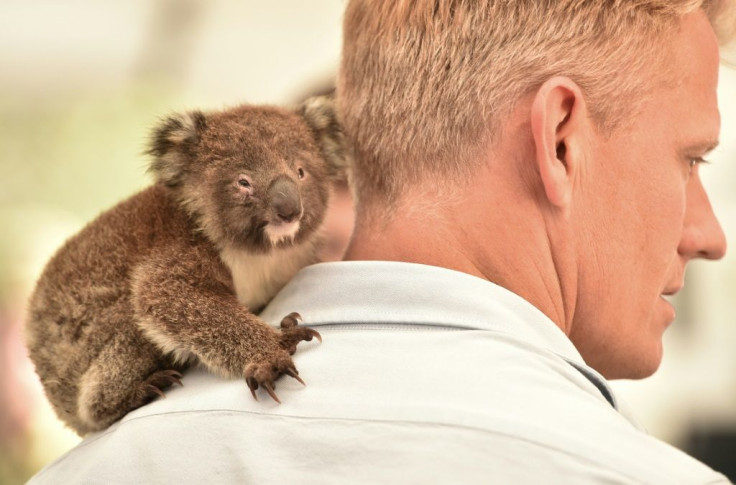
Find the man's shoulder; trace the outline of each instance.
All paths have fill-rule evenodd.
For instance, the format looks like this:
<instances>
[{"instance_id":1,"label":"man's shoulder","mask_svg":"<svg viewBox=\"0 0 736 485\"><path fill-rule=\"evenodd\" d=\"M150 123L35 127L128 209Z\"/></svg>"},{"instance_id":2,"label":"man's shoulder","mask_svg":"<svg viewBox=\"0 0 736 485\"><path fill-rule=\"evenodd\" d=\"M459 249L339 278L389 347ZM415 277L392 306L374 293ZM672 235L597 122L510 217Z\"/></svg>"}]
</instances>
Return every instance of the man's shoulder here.
<instances>
[{"instance_id":1,"label":"man's shoulder","mask_svg":"<svg viewBox=\"0 0 736 485\"><path fill-rule=\"evenodd\" d=\"M280 405L259 394L260 402L253 401L243 381L223 381L196 369L184 378L184 386L167 392L168 397L132 413L110 429L94 437L55 464L55 477L97 476L111 479L141 474L182 478L191 483L214 470L224 470L221 481L284 482L352 483L400 480L431 483L457 481L472 482L491 477L510 484L553 476L565 477L566 482L604 480L624 482L667 483L667 478L685 478L684 483L701 483L718 476L688 456L638 431L611 407L593 384L563 360L502 335L481 331L422 327L322 326L323 345L307 344L294 356L307 388L290 379L278 381Z\"/></svg>"}]
</instances>

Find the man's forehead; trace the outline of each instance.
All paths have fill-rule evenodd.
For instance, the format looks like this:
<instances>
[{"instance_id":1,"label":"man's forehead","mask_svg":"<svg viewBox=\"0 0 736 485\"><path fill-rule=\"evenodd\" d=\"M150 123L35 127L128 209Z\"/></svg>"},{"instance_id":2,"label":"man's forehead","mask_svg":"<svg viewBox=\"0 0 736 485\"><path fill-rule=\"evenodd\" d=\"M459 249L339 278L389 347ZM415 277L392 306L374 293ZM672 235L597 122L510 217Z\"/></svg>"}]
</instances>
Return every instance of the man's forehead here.
<instances>
[{"instance_id":1,"label":"man's forehead","mask_svg":"<svg viewBox=\"0 0 736 485\"><path fill-rule=\"evenodd\" d=\"M710 23L702 10L683 17L680 31L674 40L672 48L676 51L671 68L680 80L675 89L675 98L668 101L671 105L664 107L672 116L671 121L678 131L682 150L694 155L704 155L718 146L720 126L720 114L718 110L717 95L718 76L720 61L717 39Z\"/></svg>"},{"instance_id":2,"label":"man's forehead","mask_svg":"<svg viewBox=\"0 0 736 485\"><path fill-rule=\"evenodd\" d=\"M691 81L712 84L714 89L717 84L718 78L718 68L720 64L719 46L716 35L710 23L704 13L699 11L686 15L682 18L680 33L674 38L673 48L677 54L677 58L680 64L679 68L680 74Z\"/></svg>"}]
</instances>

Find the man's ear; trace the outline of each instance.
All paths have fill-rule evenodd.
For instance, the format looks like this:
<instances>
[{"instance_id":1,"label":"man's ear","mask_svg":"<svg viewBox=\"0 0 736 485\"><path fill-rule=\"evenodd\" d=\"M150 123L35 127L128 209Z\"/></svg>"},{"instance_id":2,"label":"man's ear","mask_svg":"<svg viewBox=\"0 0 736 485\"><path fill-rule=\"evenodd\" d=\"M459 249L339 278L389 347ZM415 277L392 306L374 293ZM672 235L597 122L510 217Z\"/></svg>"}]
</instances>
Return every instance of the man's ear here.
<instances>
[{"instance_id":1,"label":"man's ear","mask_svg":"<svg viewBox=\"0 0 736 485\"><path fill-rule=\"evenodd\" d=\"M159 181L170 187L180 184L187 169L190 158L190 149L199 139L200 135L206 126L206 116L198 110L184 114L178 114L170 116L161 122L154 131L147 154L151 155L153 159L149 169Z\"/></svg>"},{"instance_id":2,"label":"man's ear","mask_svg":"<svg viewBox=\"0 0 736 485\"><path fill-rule=\"evenodd\" d=\"M547 80L536 92L531 109L531 127L536 149L536 164L547 198L552 205L562 209L568 207L571 199L574 179L583 161L583 152L582 147L590 121L581 89L571 79L564 77L555 77Z\"/></svg>"}]
</instances>

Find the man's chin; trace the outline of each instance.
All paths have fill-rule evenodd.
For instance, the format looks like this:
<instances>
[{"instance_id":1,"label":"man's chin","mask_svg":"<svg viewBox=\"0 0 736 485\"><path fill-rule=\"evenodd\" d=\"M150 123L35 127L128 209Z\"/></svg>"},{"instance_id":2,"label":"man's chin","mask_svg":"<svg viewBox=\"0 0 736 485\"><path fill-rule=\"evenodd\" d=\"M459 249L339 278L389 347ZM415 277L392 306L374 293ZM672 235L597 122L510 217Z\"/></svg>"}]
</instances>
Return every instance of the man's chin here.
<instances>
[{"instance_id":1,"label":"man's chin","mask_svg":"<svg viewBox=\"0 0 736 485\"><path fill-rule=\"evenodd\" d=\"M657 371L660 366L663 356L661 339L651 348L641 350L634 355L621 356L616 363L612 363L600 369L594 366L592 366L608 380L625 379L630 379L634 380L643 379L651 376Z\"/></svg>"},{"instance_id":2,"label":"man's chin","mask_svg":"<svg viewBox=\"0 0 736 485\"><path fill-rule=\"evenodd\" d=\"M582 355L586 363L608 380L621 379L643 379L649 377L656 372L662 362L662 335L655 336L645 345L633 345L625 346L620 344L607 346L606 350L615 351L614 353L597 352L593 355Z\"/></svg>"}]
</instances>

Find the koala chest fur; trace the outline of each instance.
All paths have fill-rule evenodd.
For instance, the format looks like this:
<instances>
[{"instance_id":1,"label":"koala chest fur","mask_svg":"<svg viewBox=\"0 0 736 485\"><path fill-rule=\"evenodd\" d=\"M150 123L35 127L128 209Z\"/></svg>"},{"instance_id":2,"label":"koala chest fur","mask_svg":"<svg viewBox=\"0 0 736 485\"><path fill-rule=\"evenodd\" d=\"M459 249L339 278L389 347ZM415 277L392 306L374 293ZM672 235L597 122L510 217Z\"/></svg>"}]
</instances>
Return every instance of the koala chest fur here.
<instances>
[{"instance_id":1,"label":"koala chest fur","mask_svg":"<svg viewBox=\"0 0 736 485\"><path fill-rule=\"evenodd\" d=\"M240 303L252 310L259 310L303 267L315 261L313 244L303 244L280 249L275 249L265 254L256 254L244 250L232 249L225 249L221 254L221 259L230 270L237 297Z\"/></svg>"}]
</instances>

